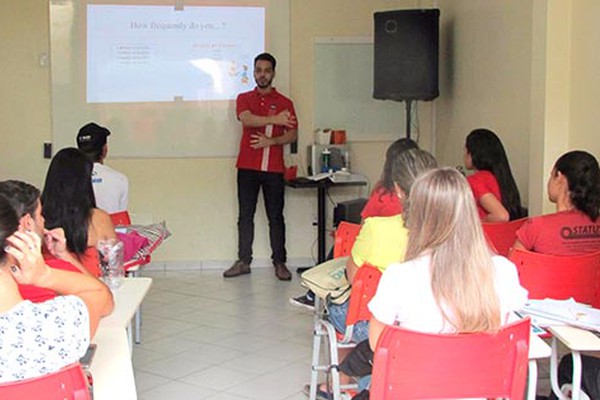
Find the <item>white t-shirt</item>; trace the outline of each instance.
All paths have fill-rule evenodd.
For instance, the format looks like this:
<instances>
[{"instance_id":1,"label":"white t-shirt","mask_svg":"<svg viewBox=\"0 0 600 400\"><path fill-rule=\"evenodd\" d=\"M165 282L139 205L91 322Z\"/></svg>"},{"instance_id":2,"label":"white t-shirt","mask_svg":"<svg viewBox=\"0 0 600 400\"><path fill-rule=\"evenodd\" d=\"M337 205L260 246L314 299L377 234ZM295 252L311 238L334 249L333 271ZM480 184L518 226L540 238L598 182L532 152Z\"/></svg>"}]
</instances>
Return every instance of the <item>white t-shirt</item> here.
<instances>
[{"instance_id":1,"label":"white t-shirt","mask_svg":"<svg viewBox=\"0 0 600 400\"><path fill-rule=\"evenodd\" d=\"M96 206L110 214L128 210L128 178L123 174L105 165L98 163L94 163L92 175L92 180L93 188L96 200Z\"/></svg>"},{"instance_id":2,"label":"white t-shirt","mask_svg":"<svg viewBox=\"0 0 600 400\"><path fill-rule=\"evenodd\" d=\"M7 312L0 315L0 383L16 381L39 376L56 371L67 365L74 363L85 354L90 341L89 314L84 302L78 296L59 296L53 299L40 303L33 303L27 300L20 302Z\"/></svg>"},{"instance_id":3,"label":"white t-shirt","mask_svg":"<svg viewBox=\"0 0 600 400\"><path fill-rule=\"evenodd\" d=\"M454 328L445 320L437 304L432 292L430 271L431 255L426 255L403 263L391 264L384 272L378 286L376 294L369 304L369 308L373 316L382 323L392 326L397 320L402 327L413 330L430 333L446 333L453 332ZM527 290L521 287L515 265L506 258L499 256L493 256L493 262L495 269L495 286L501 307L501 316L504 323L509 312L520 309L525 303L527 299Z\"/></svg>"}]
</instances>

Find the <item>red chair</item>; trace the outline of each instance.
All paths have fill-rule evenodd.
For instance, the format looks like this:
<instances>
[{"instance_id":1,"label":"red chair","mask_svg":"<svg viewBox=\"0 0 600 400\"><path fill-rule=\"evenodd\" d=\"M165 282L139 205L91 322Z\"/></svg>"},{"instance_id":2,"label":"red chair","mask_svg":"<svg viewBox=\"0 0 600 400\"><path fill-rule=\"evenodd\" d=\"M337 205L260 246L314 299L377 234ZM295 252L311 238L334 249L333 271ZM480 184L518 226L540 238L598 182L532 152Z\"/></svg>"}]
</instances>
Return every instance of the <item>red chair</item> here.
<instances>
[{"instance_id":1,"label":"red chair","mask_svg":"<svg viewBox=\"0 0 600 400\"><path fill-rule=\"evenodd\" d=\"M341 389L351 388L356 385L341 387L338 368L339 362L338 353L339 349L355 347L356 343L352 340L353 329L357 322L370 320L371 314L367 306L375 294L382 272L370 265L366 264L359 268L353 282L349 300L349 306L346 321L346 330L343 335L339 334L327 319L319 319L316 323L313 335L313 346L311 370L310 399L316 399L318 371L330 371L332 380L332 391L336 400L340 398ZM325 364L320 363L321 340L327 337L329 354Z\"/></svg>"},{"instance_id":2,"label":"red chair","mask_svg":"<svg viewBox=\"0 0 600 400\"><path fill-rule=\"evenodd\" d=\"M482 223L483 230L488 242L497 253L505 257L508 257L509 252L516 240L516 232L527 220L527 218L523 218L507 222L488 222Z\"/></svg>"},{"instance_id":3,"label":"red chair","mask_svg":"<svg viewBox=\"0 0 600 400\"><path fill-rule=\"evenodd\" d=\"M13 382L0 384L0 399L37 400L41 399L50 400L90 400L92 399L88 385L88 380L79 363L74 363L56 372L34 378Z\"/></svg>"},{"instance_id":4,"label":"red chair","mask_svg":"<svg viewBox=\"0 0 600 400\"><path fill-rule=\"evenodd\" d=\"M600 307L600 252L574 256L557 256L531 252L523 249L513 249L509 258L516 264L521 285L528 290L530 299L541 299L548 298L562 300L572 298L581 303L590 304L596 308ZM556 347L558 342L556 336L552 336L552 344L553 350L550 363L551 381L555 393L559 392L557 376L557 368L558 364ZM571 350L574 361L573 366L573 376L580 380L581 372L581 364L579 351ZM574 393L579 391L580 383L573 382Z\"/></svg>"},{"instance_id":5,"label":"red chair","mask_svg":"<svg viewBox=\"0 0 600 400\"><path fill-rule=\"evenodd\" d=\"M341 221L336 230L335 236L334 251L333 257L337 258L350 255L352 247L359 232L362 225Z\"/></svg>"},{"instance_id":6,"label":"red chair","mask_svg":"<svg viewBox=\"0 0 600 400\"><path fill-rule=\"evenodd\" d=\"M413 399L495 398L523 399L527 375L530 326L530 320L526 318L503 328L495 333L451 334L431 334L412 331L396 326L387 326L379 339L374 358L370 398L380 400Z\"/></svg>"},{"instance_id":7,"label":"red chair","mask_svg":"<svg viewBox=\"0 0 600 400\"><path fill-rule=\"evenodd\" d=\"M528 290L530 299L539 299L550 298L559 300L573 298L577 301L597 307L600 303L599 291L600 287L600 252L575 256L557 256L531 252L523 249L513 249L509 257L517 268L521 285Z\"/></svg>"}]
</instances>

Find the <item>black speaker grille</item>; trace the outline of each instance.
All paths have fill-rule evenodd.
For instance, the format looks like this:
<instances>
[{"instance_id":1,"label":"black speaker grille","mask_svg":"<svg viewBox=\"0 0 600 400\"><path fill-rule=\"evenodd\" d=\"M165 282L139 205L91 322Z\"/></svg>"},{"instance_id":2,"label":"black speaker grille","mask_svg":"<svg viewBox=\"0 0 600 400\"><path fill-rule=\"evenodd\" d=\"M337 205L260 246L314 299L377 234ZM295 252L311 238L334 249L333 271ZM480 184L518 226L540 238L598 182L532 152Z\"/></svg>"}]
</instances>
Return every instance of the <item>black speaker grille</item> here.
<instances>
[{"instance_id":1,"label":"black speaker grille","mask_svg":"<svg viewBox=\"0 0 600 400\"><path fill-rule=\"evenodd\" d=\"M373 97L377 99L390 100L431 100L439 96L439 74L438 70L439 54L439 23L440 11L436 9L426 9L422 10L403 10L380 12L374 13L374 82Z\"/></svg>"}]
</instances>

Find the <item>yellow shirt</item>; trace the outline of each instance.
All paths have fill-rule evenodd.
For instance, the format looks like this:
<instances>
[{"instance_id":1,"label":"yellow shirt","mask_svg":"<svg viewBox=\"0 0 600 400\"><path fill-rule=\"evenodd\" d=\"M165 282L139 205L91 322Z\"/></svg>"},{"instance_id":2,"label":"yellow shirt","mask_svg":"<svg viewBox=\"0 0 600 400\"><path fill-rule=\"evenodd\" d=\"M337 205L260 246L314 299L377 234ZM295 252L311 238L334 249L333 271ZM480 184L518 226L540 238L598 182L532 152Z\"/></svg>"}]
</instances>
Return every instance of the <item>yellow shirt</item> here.
<instances>
[{"instance_id":1,"label":"yellow shirt","mask_svg":"<svg viewBox=\"0 0 600 400\"><path fill-rule=\"evenodd\" d=\"M351 255L355 264L359 267L366 263L375 266L382 272L386 269L389 264L403 261L405 255L408 239L408 231L404 226L404 222L401 214L389 217L372 217L365 219L351 251Z\"/></svg>"}]
</instances>

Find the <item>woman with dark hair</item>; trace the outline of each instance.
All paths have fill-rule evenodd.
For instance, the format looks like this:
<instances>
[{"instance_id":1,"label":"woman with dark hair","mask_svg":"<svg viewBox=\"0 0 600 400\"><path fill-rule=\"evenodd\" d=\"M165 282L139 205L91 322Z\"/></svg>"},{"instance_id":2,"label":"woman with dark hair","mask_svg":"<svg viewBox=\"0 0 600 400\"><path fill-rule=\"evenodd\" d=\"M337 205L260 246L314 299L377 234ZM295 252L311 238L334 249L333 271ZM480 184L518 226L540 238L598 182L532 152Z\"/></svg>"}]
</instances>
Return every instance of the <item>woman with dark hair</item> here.
<instances>
[{"instance_id":1,"label":"woman with dark hair","mask_svg":"<svg viewBox=\"0 0 600 400\"><path fill-rule=\"evenodd\" d=\"M531 251L556 255L574 255L600 251L600 222L599 218L600 206L600 170L598 162L593 155L584 151L572 151L562 155L556 162L550 174L547 186L549 200L556 204L556 213L530 218L518 231L515 247L524 248Z\"/></svg>"},{"instance_id":2,"label":"woman with dark hair","mask_svg":"<svg viewBox=\"0 0 600 400\"><path fill-rule=\"evenodd\" d=\"M467 169L474 169L476 172L467 178L476 200L478 212L482 221L506 221L526 217L526 210L522 207L519 192L510 168L504 148L498 136L492 131L485 129L475 129L466 137L465 154L465 165Z\"/></svg>"},{"instance_id":3,"label":"woman with dark hair","mask_svg":"<svg viewBox=\"0 0 600 400\"><path fill-rule=\"evenodd\" d=\"M387 150L381 178L377 183L362 211L361 216L363 220L369 217L386 217L400 214L402 211L402 205L396 193L392 176L392 162L397 159L398 155L408 150L414 149L418 149L417 143L408 138L401 138L392 143Z\"/></svg>"},{"instance_id":4,"label":"woman with dark hair","mask_svg":"<svg viewBox=\"0 0 600 400\"><path fill-rule=\"evenodd\" d=\"M2 336L0 343L0 383L16 381L39 376L56 371L67 365L74 363L85 354L88 345L96 330L100 317L109 314L113 307L112 295L108 288L96 278L79 273L60 270L48 267L41 255L41 237L34 232L19 226L19 218L11 204L4 197L0 196L0 329ZM61 296L39 303L33 303L21 297L17 284L33 285L57 292Z\"/></svg>"},{"instance_id":5,"label":"woman with dark hair","mask_svg":"<svg viewBox=\"0 0 600 400\"><path fill-rule=\"evenodd\" d=\"M81 151L75 148L66 148L59 151L51 161L47 174L41 198L43 215L48 229L59 227L64 229L68 249L75 254L84 266L95 276L99 276L100 272L98 254L95 247L99 240L116 239L116 234L110 216L103 210L96 208L95 199L91 181L93 164Z\"/></svg>"}]
</instances>

